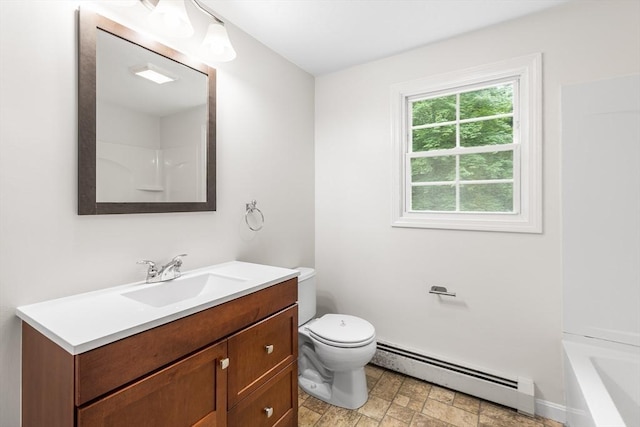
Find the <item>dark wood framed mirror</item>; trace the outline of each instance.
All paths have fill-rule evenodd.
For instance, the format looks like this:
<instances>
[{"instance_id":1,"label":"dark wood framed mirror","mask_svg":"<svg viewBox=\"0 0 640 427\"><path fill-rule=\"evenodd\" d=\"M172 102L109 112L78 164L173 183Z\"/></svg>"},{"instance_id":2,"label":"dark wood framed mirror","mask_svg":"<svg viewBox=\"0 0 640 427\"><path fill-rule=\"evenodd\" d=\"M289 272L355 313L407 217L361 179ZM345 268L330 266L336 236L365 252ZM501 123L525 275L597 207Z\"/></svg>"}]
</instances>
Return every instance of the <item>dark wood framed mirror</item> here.
<instances>
[{"instance_id":1,"label":"dark wood framed mirror","mask_svg":"<svg viewBox=\"0 0 640 427\"><path fill-rule=\"evenodd\" d=\"M78 156L78 211L79 215L212 211L216 210L216 70L208 66L91 11L80 9L79 15ZM139 72L150 70L164 74L166 83L151 82L139 76Z\"/></svg>"}]
</instances>

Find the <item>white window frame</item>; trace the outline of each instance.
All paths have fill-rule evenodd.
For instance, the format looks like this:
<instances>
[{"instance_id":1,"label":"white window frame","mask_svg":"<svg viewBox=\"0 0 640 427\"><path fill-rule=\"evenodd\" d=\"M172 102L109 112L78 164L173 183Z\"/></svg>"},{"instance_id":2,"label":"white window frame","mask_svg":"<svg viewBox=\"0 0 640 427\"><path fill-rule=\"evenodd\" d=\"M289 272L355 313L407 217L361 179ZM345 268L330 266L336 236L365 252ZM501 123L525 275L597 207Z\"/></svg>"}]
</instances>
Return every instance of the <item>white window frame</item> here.
<instances>
[{"instance_id":1,"label":"white window frame","mask_svg":"<svg viewBox=\"0 0 640 427\"><path fill-rule=\"evenodd\" d=\"M537 53L496 63L397 84L391 87L393 162L392 226L399 227L447 229L532 233L542 233L542 144L541 140L542 118L541 114L542 104L541 54ZM412 211L409 206L411 187L410 155L411 151L411 118L410 101L448 92L463 91L470 87L488 85L507 80L515 80L514 91L514 177L514 213L456 212L432 212ZM491 151L502 150L498 148Z\"/></svg>"}]
</instances>

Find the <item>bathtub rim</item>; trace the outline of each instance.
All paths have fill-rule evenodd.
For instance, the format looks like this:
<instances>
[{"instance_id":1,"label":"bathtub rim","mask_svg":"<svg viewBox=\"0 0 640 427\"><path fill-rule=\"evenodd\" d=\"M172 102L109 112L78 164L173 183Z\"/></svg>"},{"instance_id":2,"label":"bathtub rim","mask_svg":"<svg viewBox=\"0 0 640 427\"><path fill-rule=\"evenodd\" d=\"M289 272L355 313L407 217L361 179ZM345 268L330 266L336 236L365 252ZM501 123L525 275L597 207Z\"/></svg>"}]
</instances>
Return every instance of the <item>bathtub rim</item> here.
<instances>
[{"instance_id":1,"label":"bathtub rim","mask_svg":"<svg viewBox=\"0 0 640 427\"><path fill-rule=\"evenodd\" d=\"M565 366L566 370L571 369L574 377L578 383L582 396L587 405L591 417L597 426L627 426L624 421L608 390L591 358L611 358L629 360L637 363L640 356L640 348L633 345L611 342L596 338L583 337L565 333L562 341L563 351L569 366ZM567 412L572 409L567 405ZM565 388L566 386L566 377L565 373Z\"/></svg>"}]
</instances>

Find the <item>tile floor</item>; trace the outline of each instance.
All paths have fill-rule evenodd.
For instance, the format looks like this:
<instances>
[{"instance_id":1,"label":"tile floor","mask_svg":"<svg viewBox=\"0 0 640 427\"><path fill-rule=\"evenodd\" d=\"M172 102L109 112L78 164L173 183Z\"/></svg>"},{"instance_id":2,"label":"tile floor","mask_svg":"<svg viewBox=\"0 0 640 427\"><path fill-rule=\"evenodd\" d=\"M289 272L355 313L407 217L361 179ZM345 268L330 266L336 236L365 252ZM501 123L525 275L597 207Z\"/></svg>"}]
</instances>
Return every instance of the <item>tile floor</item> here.
<instances>
[{"instance_id":1,"label":"tile floor","mask_svg":"<svg viewBox=\"0 0 640 427\"><path fill-rule=\"evenodd\" d=\"M561 423L539 417L533 418L518 414L516 411L463 394L371 365L366 365L366 370L369 399L365 405L356 410L348 410L330 405L311 396L299 389L298 394L299 413L298 420L299 427L465 427L562 427Z\"/></svg>"}]
</instances>

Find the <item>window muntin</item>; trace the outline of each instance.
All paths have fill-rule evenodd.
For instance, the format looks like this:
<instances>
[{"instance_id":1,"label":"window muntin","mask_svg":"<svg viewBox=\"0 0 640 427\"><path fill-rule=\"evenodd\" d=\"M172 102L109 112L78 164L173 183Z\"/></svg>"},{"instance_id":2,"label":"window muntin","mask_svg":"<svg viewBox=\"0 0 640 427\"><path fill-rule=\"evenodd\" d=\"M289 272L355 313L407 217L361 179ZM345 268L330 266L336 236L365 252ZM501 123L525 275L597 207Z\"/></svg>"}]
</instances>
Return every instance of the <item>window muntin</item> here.
<instances>
[{"instance_id":1,"label":"window muntin","mask_svg":"<svg viewBox=\"0 0 640 427\"><path fill-rule=\"evenodd\" d=\"M516 98L517 78L458 90L453 93L411 97L407 99L411 128L408 156L411 190L407 196L408 210L415 212L479 212L512 213L518 206L513 188L516 184L513 158L518 139L514 129L514 105Z\"/></svg>"}]
</instances>

